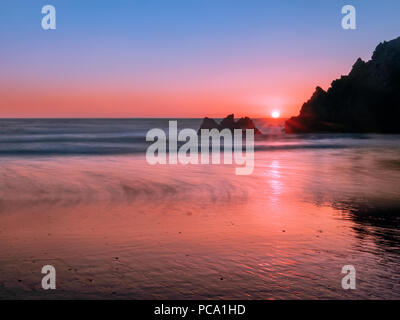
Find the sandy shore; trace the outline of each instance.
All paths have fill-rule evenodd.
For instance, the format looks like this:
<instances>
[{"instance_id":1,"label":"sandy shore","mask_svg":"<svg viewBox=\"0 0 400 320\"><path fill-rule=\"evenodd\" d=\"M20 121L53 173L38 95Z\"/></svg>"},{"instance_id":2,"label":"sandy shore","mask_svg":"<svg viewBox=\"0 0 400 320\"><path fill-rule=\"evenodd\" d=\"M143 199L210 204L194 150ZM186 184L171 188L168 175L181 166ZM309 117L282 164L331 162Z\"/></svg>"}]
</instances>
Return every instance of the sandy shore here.
<instances>
[{"instance_id":1,"label":"sandy shore","mask_svg":"<svg viewBox=\"0 0 400 320\"><path fill-rule=\"evenodd\" d=\"M317 155L309 153L303 157L304 164L299 167L289 153L266 153L262 161L258 161L254 175L246 177L233 175L231 166L168 166L156 168L146 165L142 157L76 157L63 162L56 158L13 160L2 161L1 167L2 181L0 211L0 298L58 298L183 299L214 298L246 299L317 298L369 298L400 297L400 288L392 281L400 272L396 251L390 252L390 243L380 244L374 233L383 229L357 223L338 201L335 206L335 199L353 198L361 191L350 187L353 182L343 185L344 180L349 178L346 167L338 169L334 161L323 162L327 176L314 173L313 161L319 161ZM358 290L349 293L341 289L341 267L347 264L357 265L358 279ZM54 265L57 271L57 290L44 292L41 287L41 267L47 264ZM377 191L380 186L373 176L362 173L364 182L374 182L372 190L366 183L361 195L388 196L388 189ZM337 170L337 182L327 175ZM398 234L397 228L384 232ZM334 184L342 184L341 190ZM314 191L307 195L304 190ZM322 183L326 189L318 187Z\"/></svg>"}]
</instances>

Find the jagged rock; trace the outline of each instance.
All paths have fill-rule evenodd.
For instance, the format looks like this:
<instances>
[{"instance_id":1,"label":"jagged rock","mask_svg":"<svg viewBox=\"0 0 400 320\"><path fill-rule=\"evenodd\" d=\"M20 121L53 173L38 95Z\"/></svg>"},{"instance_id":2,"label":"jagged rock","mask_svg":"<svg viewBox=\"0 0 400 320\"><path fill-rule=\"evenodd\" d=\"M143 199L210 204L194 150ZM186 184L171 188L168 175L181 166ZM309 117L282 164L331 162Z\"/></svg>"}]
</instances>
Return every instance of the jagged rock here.
<instances>
[{"instance_id":1,"label":"jagged rock","mask_svg":"<svg viewBox=\"0 0 400 320\"><path fill-rule=\"evenodd\" d=\"M236 123L236 128L244 130L247 129L254 129L254 133L257 134L261 134L261 131L257 128L252 120L248 117L243 117L245 118L240 118Z\"/></svg>"},{"instance_id":2,"label":"jagged rock","mask_svg":"<svg viewBox=\"0 0 400 320\"><path fill-rule=\"evenodd\" d=\"M219 126L220 130L227 128L232 130L236 128L237 128L234 118L234 114L230 114L222 120Z\"/></svg>"},{"instance_id":3,"label":"jagged rock","mask_svg":"<svg viewBox=\"0 0 400 320\"><path fill-rule=\"evenodd\" d=\"M241 118L235 122L234 115L235 114L231 114L226 117L222 120L220 124L219 124L213 119L211 119L207 117L204 118L198 132L200 133L201 128L202 129L217 129L219 130L228 129L232 131L235 129L240 129L244 130L249 129L254 129L254 133L257 134L261 134L261 131L256 127L254 123L251 119L247 117Z\"/></svg>"},{"instance_id":4,"label":"jagged rock","mask_svg":"<svg viewBox=\"0 0 400 320\"><path fill-rule=\"evenodd\" d=\"M369 132L386 133L400 133L399 121L400 117L400 37L391 41L382 43L377 46L370 61L366 62L359 58L354 64L350 73L332 82L331 86L326 92L318 86L309 101L303 104L299 115L288 120L285 124L285 132L290 133L327 132L356 132L365 133Z\"/></svg>"},{"instance_id":5,"label":"jagged rock","mask_svg":"<svg viewBox=\"0 0 400 320\"><path fill-rule=\"evenodd\" d=\"M209 130L213 129L217 129L219 128L219 124L213 119L206 117L205 117L201 125L200 129L209 129Z\"/></svg>"}]
</instances>

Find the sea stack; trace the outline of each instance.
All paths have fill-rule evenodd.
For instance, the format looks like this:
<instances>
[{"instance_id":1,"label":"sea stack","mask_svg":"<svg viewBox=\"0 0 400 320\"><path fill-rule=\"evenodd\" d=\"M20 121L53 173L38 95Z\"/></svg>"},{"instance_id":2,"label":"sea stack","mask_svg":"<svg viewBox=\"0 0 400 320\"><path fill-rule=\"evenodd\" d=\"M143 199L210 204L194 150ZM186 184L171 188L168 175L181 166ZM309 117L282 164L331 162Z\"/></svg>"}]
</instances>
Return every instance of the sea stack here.
<instances>
[{"instance_id":1,"label":"sea stack","mask_svg":"<svg viewBox=\"0 0 400 320\"><path fill-rule=\"evenodd\" d=\"M252 120L248 117L243 117L235 121L234 114L230 114L222 120L219 124L213 119L206 117L204 118L202 123L198 131L200 133L200 129L217 129L219 130L228 129L232 131L235 129L242 129L243 131L247 129L254 129L254 134L261 134L261 131L257 128Z\"/></svg>"}]
</instances>

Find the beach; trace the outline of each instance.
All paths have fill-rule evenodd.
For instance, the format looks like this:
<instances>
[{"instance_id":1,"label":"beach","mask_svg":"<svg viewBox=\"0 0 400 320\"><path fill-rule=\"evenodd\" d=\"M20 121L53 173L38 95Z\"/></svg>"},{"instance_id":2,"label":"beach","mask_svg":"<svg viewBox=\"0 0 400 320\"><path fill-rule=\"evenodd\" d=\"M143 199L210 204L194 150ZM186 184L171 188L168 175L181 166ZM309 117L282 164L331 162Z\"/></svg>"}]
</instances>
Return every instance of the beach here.
<instances>
[{"instance_id":1,"label":"beach","mask_svg":"<svg viewBox=\"0 0 400 320\"><path fill-rule=\"evenodd\" d=\"M261 119L255 121L264 134L256 138L254 172L247 176L235 176L234 165L149 165L145 158L147 129L168 127L168 119L103 119L35 120L1 119L0 145L0 299L39 299L101 298L132 299L400 299L400 148L399 135L356 134L323 134L289 135L282 133L280 126ZM57 290L44 291L41 287L41 270L44 265L53 265L57 272ZM357 290L343 290L341 269L344 265L353 265L357 272ZM197 130L201 119L178 119L178 126Z\"/></svg>"}]
</instances>

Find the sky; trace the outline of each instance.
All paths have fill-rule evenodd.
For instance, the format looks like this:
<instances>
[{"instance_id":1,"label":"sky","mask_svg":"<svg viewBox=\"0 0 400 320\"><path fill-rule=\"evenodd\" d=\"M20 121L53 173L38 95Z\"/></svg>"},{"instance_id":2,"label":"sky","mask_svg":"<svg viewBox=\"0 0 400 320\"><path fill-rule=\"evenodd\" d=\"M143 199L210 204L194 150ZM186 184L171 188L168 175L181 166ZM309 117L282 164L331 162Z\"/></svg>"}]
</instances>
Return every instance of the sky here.
<instances>
[{"instance_id":1,"label":"sky","mask_svg":"<svg viewBox=\"0 0 400 320\"><path fill-rule=\"evenodd\" d=\"M333 80L348 73L358 57L368 61L377 43L400 36L400 1L396 0L279 0L96 0L81 1L75 0L0 0L0 117L205 117L222 117L233 112L237 116L268 117L273 110L279 110L283 117L296 115L304 102L308 100L317 85L327 89ZM357 11L357 30L344 30L341 25L342 6L352 4ZM42 30L42 7L49 4L56 8L56 30Z\"/></svg>"}]
</instances>

